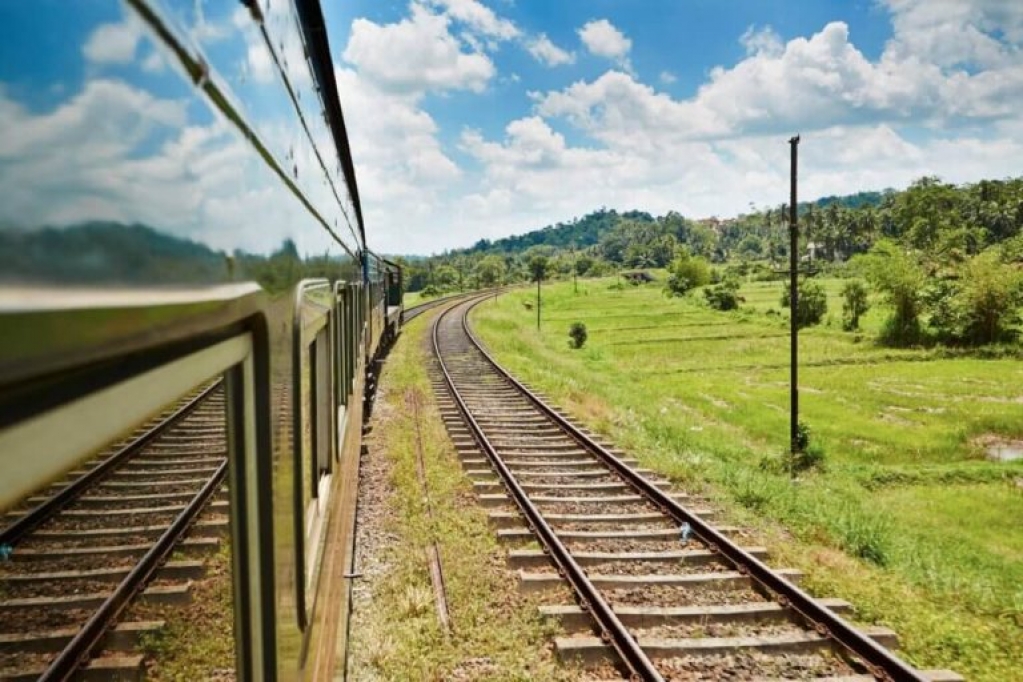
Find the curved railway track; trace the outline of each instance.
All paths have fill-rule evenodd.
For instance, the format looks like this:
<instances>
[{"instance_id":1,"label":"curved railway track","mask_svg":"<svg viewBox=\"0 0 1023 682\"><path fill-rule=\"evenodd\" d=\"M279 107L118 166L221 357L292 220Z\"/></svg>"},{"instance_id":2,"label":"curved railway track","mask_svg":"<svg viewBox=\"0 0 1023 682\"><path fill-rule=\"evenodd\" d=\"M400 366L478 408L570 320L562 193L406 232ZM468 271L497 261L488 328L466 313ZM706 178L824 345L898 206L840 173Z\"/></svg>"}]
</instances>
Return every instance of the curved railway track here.
<instances>
[{"instance_id":1,"label":"curved railway track","mask_svg":"<svg viewBox=\"0 0 1023 682\"><path fill-rule=\"evenodd\" d=\"M544 613L561 621L566 634L555 641L558 656L581 663L593 680L624 674L641 680L766 680L789 679L865 680L961 680L952 672L915 670L888 650L896 643L894 633L884 628L855 628L837 613L850 607L840 600L814 599L796 585L799 572L767 567L765 549L743 545L743 530L712 523L713 511L700 508L701 500L672 490L670 484L596 441L499 367L471 334L466 315L482 297L454 304L436 318L431 335L440 375L435 382L448 428L482 503L493 508L490 516L502 540L519 545L535 540L541 548L511 548L508 563L518 570L522 590L546 593Z\"/></svg>"},{"instance_id":2,"label":"curved railway track","mask_svg":"<svg viewBox=\"0 0 1023 682\"><path fill-rule=\"evenodd\" d=\"M190 554L215 548L227 530L226 500L213 500L221 489L227 468L224 393L218 381L165 411L48 489L31 498L4 519L11 523L0 532L6 558L0 565L0 680L66 680L84 672L101 679L130 679L141 671L142 657L133 650L141 634L159 629L160 622L117 622L138 594L145 600L179 602L187 599L188 580L202 576L203 562L171 558L172 553ZM197 523L200 512L212 506L212 514Z\"/></svg>"}]
</instances>

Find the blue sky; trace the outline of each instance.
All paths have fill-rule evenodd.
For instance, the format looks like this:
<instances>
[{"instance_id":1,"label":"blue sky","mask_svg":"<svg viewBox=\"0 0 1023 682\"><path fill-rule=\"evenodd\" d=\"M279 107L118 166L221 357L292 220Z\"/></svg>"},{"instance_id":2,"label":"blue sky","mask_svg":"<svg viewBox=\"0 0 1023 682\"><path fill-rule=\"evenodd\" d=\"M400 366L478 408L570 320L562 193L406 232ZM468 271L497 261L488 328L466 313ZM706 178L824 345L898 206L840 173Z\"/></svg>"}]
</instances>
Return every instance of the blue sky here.
<instances>
[{"instance_id":1,"label":"blue sky","mask_svg":"<svg viewBox=\"0 0 1023 682\"><path fill-rule=\"evenodd\" d=\"M787 195L787 138L796 131L803 135L802 197L904 186L920 175L935 174L956 182L1019 174L1023 62L1023 4L991 0L823 0L811 3L761 0L601 0L561 2L526 0L416 0L386 3L362 1L325 4L343 107L346 111L368 223L384 251L431 252L537 228L604 206L661 213L675 209L690 217L734 215L750 207L782 203Z\"/></svg>"},{"instance_id":2,"label":"blue sky","mask_svg":"<svg viewBox=\"0 0 1023 682\"><path fill-rule=\"evenodd\" d=\"M800 196L804 199L905 185L926 174L958 183L1023 174L1023 3L1000 0L603 0L542 2L538 0L324 0L339 92L351 140L371 249L388 254L429 254L539 228L605 207L718 218L787 201L789 136L801 133ZM327 239L322 230L301 229L310 218L223 118L215 116L122 1L41 0L33 4L0 2L0 26L11 28L0 43L0 172L7 180L0 218L31 226L90 218L145 222L226 249L242 234L246 250L270 250L301 232ZM202 54L283 168L292 168L302 192L339 234L349 232L307 136L294 134L294 113L256 25L241 4L204 0L163 0ZM267 6L268 23L306 108L316 103L290 2L274 0ZM330 132L310 109L311 138L328 149ZM330 247L311 237L299 245L312 254Z\"/></svg>"}]
</instances>

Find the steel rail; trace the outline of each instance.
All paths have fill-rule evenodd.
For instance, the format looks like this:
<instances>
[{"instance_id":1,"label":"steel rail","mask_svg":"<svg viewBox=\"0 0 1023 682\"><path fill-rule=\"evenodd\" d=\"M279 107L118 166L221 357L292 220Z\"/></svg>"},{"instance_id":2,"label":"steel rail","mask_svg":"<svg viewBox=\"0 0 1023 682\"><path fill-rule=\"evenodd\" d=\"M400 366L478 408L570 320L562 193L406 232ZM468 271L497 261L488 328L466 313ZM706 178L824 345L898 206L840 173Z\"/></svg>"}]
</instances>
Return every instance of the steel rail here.
<instances>
[{"instance_id":1,"label":"steel rail","mask_svg":"<svg viewBox=\"0 0 1023 682\"><path fill-rule=\"evenodd\" d=\"M680 524L688 523L693 533L713 551L717 551L740 572L747 575L762 587L777 595L779 603L796 611L820 634L831 639L861 660L875 678L892 682L927 682L927 678L885 648L865 635L834 612L821 604L800 588L771 569L647 480L553 409L500 365L483 346L468 326L468 312L482 301L476 301L466 308L461 321L465 332L476 348L495 369L547 416L565 430L582 445L596 454L638 492Z\"/></svg>"},{"instance_id":2,"label":"steel rail","mask_svg":"<svg viewBox=\"0 0 1023 682\"><path fill-rule=\"evenodd\" d=\"M429 310L442 304L458 298L472 295L472 293L459 293L445 296L422 303L404 310L402 320L404 322L408 322Z\"/></svg>"},{"instance_id":3,"label":"steel rail","mask_svg":"<svg viewBox=\"0 0 1023 682\"><path fill-rule=\"evenodd\" d=\"M513 499L526 518L530 527L538 536L546 552L553 558L560 572L569 582L580 600L582 608L591 612L604 635L623 662L637 678L651 682L663 682L663 678L653 663L621 621L536 507L496 451L473 416L455 385L441 353L438 335L440 323L456 306L452 306L435 319L432 330L433 348L445 380L466 422L470 427L477 441L497 471ZM463 327L468 331L463 313Z\"/></svg>"},{"instance_id":4,"label":"steel rail","mask_svg":"<svg viewBox=\"0 0 1023 682\"><path fill-rule=\"evenodd\" d=\"M204 400L223 383L218 379L196 396L180 407L171 415L125 446L51 497L32 509L0 532L0 546L5 545L13 548L30 532L73 501L117 466L136 453L192 412Z\"/></svg>"},{"instance_id":5,"label":"steel rail","mask_svg":"<svg viewBox=\"0 0 1023 682\"><path fill-rule=\"evenodd\" d=\"M99 644L106 632L137 591L147 583L151 576L169 555L208 501L215 493L225 478L228 466L227 458L198 493L151 548L119 584L112 595L108 597L41 676L40 681L53 682L70 680Z\"/></svg>"}]
</instances>

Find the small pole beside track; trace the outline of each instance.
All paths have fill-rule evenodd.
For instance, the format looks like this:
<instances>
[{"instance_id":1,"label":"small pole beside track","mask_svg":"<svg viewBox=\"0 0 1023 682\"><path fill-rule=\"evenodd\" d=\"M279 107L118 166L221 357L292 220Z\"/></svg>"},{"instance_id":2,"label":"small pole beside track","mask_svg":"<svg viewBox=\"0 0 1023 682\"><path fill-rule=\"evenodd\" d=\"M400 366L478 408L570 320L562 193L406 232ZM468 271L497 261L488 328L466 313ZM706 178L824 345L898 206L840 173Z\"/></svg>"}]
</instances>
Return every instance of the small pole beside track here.
<instances>
[{"instance_id":1,"label":"small pole beside track","mask_svg":"<svg viewBox=\"0 0 1023 682\"><path fill-rule=\"evenodd\" d=\"M791 475L795 476L795 458L800 448L798 440L799 407L798 384L798 246L797 174L799 134L789 139L791 157L790 164L790 206L789 210L790 262L790 368L790 451L792 458Z\"/></svg>"}]
</instances>

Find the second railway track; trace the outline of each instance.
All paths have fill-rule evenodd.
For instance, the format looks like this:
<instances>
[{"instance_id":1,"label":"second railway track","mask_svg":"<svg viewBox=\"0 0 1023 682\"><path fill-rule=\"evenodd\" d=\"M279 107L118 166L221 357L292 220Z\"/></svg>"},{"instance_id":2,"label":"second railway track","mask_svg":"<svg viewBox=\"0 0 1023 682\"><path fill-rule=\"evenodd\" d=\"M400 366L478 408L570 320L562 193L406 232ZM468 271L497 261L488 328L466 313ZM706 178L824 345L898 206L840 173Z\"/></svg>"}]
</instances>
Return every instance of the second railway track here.
<instances>
[{"instance_id":1,"label":"second railway track","mask_svg":"<svg viewBox=\"0 0 1023 682\"><path fill-rule=\"evenodd\" d=\"M171 558L174 551L189 555L215 548L227 530L227 502L219 498L226 469L227 448L223 390L219 382L176 404L47 490L23 502L20 509L3 519L10 523L0 532L7 557L0 565L0 680L69 679L83 674L96 679L133 679L141 672L142 656L134 651L141 634L159 629L159 623L145 621L119 622L120 618L137 593L152 601L179 601L187 599L188 581L203 575L202 561ZM196 525L196 520L204 508L214 512ZM182 540L191 528L193 537Z\"/></svg>"},{"instance_id":2,"label":"second railway track","mask_svg":"<svg viewBox=\"0 0 1023 682\"><path fill-rule=\"evenodd\" d=\"M894 632L881 628L857 628L837 614L850 608L841 600L813 598L796 586L799 572L767 567L765 549L743 545L743 530L713 523L713 511L702 508L701 500L673 490L669 483L591 438L501 369L478 343L468 327L467 313L482 297L452 305L435 319L431 337L439 369L436 386L449 430L482 504L492 508L491 519L502 538L512 544L507 561L518 571L521 589L549 594L543 613L560 620L566 634L555 641L558 656L581 663L593 680L622 674L644 680L778 680L783 679L961 681L950 671L916 671L888 650L896 643ZM532 539L540 544L539 550L520 547Z\"/></svg>"}]
</instances>

